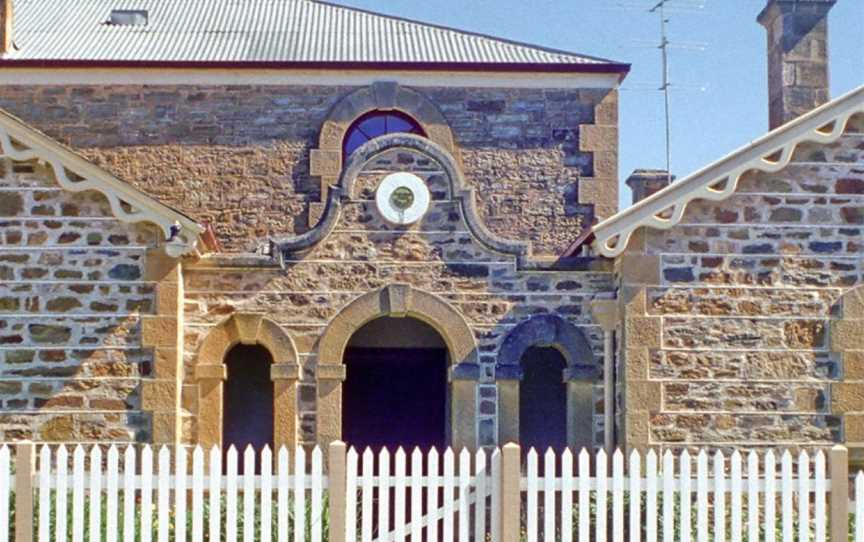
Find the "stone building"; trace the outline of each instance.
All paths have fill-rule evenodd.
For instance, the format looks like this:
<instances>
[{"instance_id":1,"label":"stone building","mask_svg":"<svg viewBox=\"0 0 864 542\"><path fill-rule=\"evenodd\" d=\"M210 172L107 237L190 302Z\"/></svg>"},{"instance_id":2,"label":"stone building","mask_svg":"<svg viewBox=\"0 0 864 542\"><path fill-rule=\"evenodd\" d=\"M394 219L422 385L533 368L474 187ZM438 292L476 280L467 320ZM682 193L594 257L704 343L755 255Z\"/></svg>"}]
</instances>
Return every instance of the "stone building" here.
<instances>
[{"instance_id":1,"label":"stone building","mask_svg":"<svg viewBox=\"0 0 864 542\"><path fill-rule=\"evenodd\" d=\"M233 444L310 444L342 439L358 446L486 446L514 439L537 447L816 444L864 441L864 395L858 389L856 317L863 173L864 89L814 109L827 99L827 1L770 0L760 19L769 29L770 60L773 132L750 146L666 188L657 172L641 171L630 182L641 201L618 213L618 88L628 65L308 0L182 1L140 0L133 11L116 9L116 1L0 1L0 433L3 440Z\"/></svg>"}]
</instances>

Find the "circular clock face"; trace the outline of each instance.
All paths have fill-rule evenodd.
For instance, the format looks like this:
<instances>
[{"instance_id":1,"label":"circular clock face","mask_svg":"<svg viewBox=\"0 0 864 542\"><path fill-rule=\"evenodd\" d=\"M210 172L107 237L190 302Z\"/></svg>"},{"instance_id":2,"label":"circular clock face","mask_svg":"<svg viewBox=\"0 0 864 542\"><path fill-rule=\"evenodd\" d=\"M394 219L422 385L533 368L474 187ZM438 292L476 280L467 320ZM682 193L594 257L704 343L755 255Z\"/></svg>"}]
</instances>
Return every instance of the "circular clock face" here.
<instances>
[{"instance_id":1,"label":"circular clock face","mask_svg":"<svg viewBox=\"0 0 864 542\"><path fill-rule=\"evenodd\" d=\"M384 219L393 224L404 225L413 224L422 218L428 210L431 199L430 193L424 181L416 175L404 172L387 175L379 185L376 192L376 205Z\"/></svg>"}]
</instances>

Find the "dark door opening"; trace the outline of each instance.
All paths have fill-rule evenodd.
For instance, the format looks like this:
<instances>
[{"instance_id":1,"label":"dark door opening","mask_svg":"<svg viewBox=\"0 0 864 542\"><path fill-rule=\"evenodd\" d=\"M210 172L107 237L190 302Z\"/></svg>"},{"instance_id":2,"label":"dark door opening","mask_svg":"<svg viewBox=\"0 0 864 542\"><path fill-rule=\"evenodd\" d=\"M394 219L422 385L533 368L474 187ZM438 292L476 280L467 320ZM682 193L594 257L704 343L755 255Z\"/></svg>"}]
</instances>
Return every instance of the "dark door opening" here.
<instances>
[{"instance_id":1,"label":"dark door opening","mask_svg":"<svg viewBox=\"0 0 864 542\"><path fill-rule=\"evenodd\" d=\"M557 451L563 451L567 445L567 400L566 385L563 380L563 373L567 362L559 351L550 347L534 347L527 350L522 358L523 377L519 390L519 430L522 449L526 451L533 447L541 454L550 447Z\"/></svg>"},{"instance_id":2,"label":"dark door opening","mask_svg":"<svg viewBox=\"0 0 864 542\"><path fill-rule=\"evenodd\" d=\"M351 347L346 350L347 379L343 386L343 439L359 451L369 447L376 451L384 447L394 451L400 446L409 451L416 447L427 450L434 446L440 449L446 445L447 350L439 348L365 348Z\"/></svg>"},{"instance_id":3,"label":"dark door opening","mask_svg":"<svg viewBox=\"0 0 864 542\"><path fill-rule=\"evenodd\" d=\"M227 375L223 390L223 449L227 451L231 445L235 446L241 458L246 447L250 445L258 452L266 445L273 446L274 428L274 391L270 373L272 358L268 350L260 346L238 345L231 349L226 357Z\"/></svg>"}]
</instances>

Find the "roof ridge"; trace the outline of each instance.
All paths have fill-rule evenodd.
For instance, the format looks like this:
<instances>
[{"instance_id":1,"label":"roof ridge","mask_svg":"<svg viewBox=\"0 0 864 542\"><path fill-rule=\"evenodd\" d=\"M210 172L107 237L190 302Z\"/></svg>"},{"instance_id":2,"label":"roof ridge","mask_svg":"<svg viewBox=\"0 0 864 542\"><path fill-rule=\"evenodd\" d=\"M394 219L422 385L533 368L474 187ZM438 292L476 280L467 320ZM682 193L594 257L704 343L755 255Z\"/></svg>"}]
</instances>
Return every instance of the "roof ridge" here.
<instances>
[{"instance_id":1,"label":"roof ridge","mask_svg":"<svg viewBox=\"0 0 864 542\"><path fill-rule=\"evenodd\" d=\"M437 23L432 23L416 19L373 11L367 9L339 4L329 0L293 0L327 6L338 9L342 9L403 22L414 24L491 40L516 46L529 48L553 54L557 54L591 60L601 63L616 65L629 65L629 64L601 57L579 53L521 41L492 35L476 31L462 29Z\"/></svg>"}]
</instances>

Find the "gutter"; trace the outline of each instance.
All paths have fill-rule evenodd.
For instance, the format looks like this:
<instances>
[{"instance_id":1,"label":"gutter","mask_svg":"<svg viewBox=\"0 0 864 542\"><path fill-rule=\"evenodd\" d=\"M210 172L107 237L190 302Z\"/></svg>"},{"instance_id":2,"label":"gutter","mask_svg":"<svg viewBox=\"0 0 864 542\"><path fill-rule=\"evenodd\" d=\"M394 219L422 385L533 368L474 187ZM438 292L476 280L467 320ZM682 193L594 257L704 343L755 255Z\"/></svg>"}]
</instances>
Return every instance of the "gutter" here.
<instances>
[{"instance_id":1,"label":"gutter","mask_svg":"<svg viewBox=\"0 0 864 542\"><path fill-rule=\"evenodd\" d=\"M576 64L508 63L488 63L430 62L377 62L343 61L334 62L320 61L311 62L291 61L186 61L160 60L87 60L57 59L22 59L0 58L0 68L157 68L220 69L327 70L403 71L409 70L439 72L479 72L524 73L568 73L617 74L623 79L630 72L631 64L617 64L592 63Z\"/></svg>"}]
</instances>

